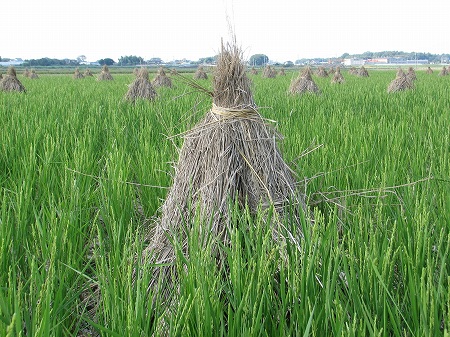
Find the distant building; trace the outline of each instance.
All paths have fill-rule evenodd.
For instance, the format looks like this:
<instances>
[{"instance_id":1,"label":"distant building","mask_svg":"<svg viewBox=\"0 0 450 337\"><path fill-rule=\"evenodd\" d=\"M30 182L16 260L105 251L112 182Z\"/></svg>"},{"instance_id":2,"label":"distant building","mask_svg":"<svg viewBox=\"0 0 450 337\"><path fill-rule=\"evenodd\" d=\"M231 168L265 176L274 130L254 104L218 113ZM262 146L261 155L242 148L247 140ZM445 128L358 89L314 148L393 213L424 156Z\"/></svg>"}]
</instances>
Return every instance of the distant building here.
<instances>
[{"instance_id":1,"label":"distant building","mask_svg":"<svg viewBox=\"0 0 450 337\"><path fill-rule=\"evenodd\" d=\"M427 60L410 60L403 58L397 57L393 57L395 58L388 58L388 63L391 64L406 65L423 64L427 64L430 62Z\"/></svg>"},{"instance_id":2,"label":"distant building","mask_svg":"<svg viewBox=\"0 0 450 337\"><path fill-rule=\"evenodd\" d=\"M374 59L370 59L366 60L366 63L371 64L387 64L389 63L389 59L387 58L372 58Z\"/></svg>"},{"instance_id":3,"label":"distant building","mask_svg":"<svg viewBox=\"0 0 450 337\"><path fill-rule=\"evenodd\" d=\"M10 61L0 62L0 66L6 67L13 66L18 66L23 64L24 62L21 58L17 58L15 59L11 59Z\"/></svg>"},{"instance_id":4,"label":"distant building","mask_svg":"<svg viewBox=\"0 0 450 337\"><path fill-rule=\"evenodd\" d=\"M348 59L344 59L343 63L344 63L345 66L361 66L365 64L367 60L354 58L350 58Z\"/></svg>"}]
</instances>

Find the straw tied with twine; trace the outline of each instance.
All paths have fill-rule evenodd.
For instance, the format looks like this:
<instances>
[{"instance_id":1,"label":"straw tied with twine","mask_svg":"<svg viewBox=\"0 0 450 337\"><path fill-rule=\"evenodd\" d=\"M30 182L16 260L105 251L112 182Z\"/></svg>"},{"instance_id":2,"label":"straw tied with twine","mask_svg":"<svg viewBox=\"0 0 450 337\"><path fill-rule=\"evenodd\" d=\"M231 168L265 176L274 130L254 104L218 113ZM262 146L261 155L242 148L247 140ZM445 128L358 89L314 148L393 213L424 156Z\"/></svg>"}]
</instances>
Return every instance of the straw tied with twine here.
<instances>
[{"instance_id":1,"label":"straw tied with twine","mask_svg":"<svg viewBox=\"0 0 450 337\"><path fill-rule=\"evenodd\" d=\"M256 108L251 107L247 108L230 108L220 107L216 105L213 103L210 111L216 115L226 118L247 118L258 117L258 112L257 112Z\"/></svg>"}]
</instances>

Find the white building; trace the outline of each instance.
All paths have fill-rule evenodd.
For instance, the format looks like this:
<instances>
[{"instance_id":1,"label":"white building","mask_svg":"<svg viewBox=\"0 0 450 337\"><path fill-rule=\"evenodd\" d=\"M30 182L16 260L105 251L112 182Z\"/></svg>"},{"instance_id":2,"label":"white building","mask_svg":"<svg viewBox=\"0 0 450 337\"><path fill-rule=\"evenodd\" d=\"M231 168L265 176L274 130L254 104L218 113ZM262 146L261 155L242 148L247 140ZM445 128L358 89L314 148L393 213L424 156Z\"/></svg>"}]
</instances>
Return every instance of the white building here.
<instances>
[{"instance_id":1,"label":"white building","mask_svg":"<svg viewBox=\"0 0 450 337\"><path fill-rule=\"evenodd\" d=\"M367 62L363 59L349 58L351 59L344 59L344 65L347 66L361 66L365 64Z\"/></svg>"}]
</instances>

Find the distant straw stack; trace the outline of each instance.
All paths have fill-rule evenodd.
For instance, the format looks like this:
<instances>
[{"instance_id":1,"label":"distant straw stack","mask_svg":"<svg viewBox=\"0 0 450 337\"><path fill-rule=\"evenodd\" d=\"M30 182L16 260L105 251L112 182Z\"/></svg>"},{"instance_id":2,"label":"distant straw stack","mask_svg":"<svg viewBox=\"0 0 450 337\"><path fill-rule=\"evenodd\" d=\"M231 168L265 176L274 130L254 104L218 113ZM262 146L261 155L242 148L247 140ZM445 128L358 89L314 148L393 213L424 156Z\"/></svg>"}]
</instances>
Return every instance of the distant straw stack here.
<instances>
[{"instance_id":1,"label":"distant straw stack","mask_svg":"<svg viewBox=\"0 0 450 337\"><path fill-rule=\"evenodd\" d=\"M367 70L364 66L360 66L362 67L358 70L357 75L357 76L362 77L369 77L369 74Z\"/></svg>"},{"instance_id":2,"label":"distant straw stack","mask_svg":"<svg viewBox=\"0 0 450 337\"><path fill-rule=\"evenodd\" d=\"M178 73L176 69L174 68L172 69L171 70L170 75L177 75Z\"/></svg>"},{"instance_id":3,"label":"distant straw stack","mask_svg":"<svg viewBox=\"0 0 450 337\"><path fill-rule=\"evenodd\" d=\"M351 67L348 72L350 73L348 74L354 75L358 75L358 71L355 67Z\"/></svg>"},{"instance_id":4,"label":"distant straw stack","mask_svg":"<svg viewBox=\"0 0 450 337\"><path fill-rule=\"evenodd\" d=\"M79 71L79 68L76 68L74 73L72 77L74 78L72 79L82 79L84 78L83 74Z\"/></svg>"},{"instance_id":5,"label":"distant straw stack","mask_svg":"<svg viewBox=\"0 0 450 337\"><path fill-rule=\"evenodd\" d=\"M331 83L336 84L341 84L345 82L345 80L343 76L340 71L340 69L338 66L334 71L333 77L331 81Z\"/></svg>"},{"instance_id":6,"label":"distant straw stack","mask_svg":"<svg viewBox=\"0 0 450 337\"><path fill-rule=\"evenodd\" d=\"M276 76L276 70L271 67L270 65L266 65L266 66L263 70L262 77L267 78L275 78Z\"/></svg>"},{"instance_id":7,"label":"distant straw stack","mask_svg":"<svg viewBox=\"0 0 450 337\"><path fill-rule=\"evenodd\" d=\"M252 75L258 75L258 72L256 68L252 67L251 72Z\"/></svg>"},{"instance_id":8,"label":"distant straw stack","mask_svg":"<svg viewBox=\"0 0 450 337\"><path fill-rule=\"evenodd\" d=\"M86 69L84 73L84 76L87 77L93 77L93 76L92 72L88 69Z\"/></svg>"},{"instance_id":9,"label":"distant straw stack","mask_svg":"<svg viewBox=\"0 0 450 337\"><path fill-rule=\"evenodd\" d=\"M40 77L35 73L37 72L33 69L32 69L29 76L30 79L37 79Z\"/></svg>"},{"instance_id":10,"label":"distant straw stack","mask_svg":"<svg viewBox=\"0 0 450 337\"><path fill-rule=\"evenodd\" d=\"M137 99L143 99L152 100L156 98L157 94L153 86L149 80L149 73L147 68L141 68L138 73L133 83L129 87L128 91L125 96L125 99L133 102Z\"/></svg>"},{"instance_id":11,"label":"distant straw stack","mask_svg":"<svg viewBox=\"0 0 450 337\"><path fill-rule=\"evenodd\" d=\"M30 75L30 70L27 68L25 68L23 74L24 77L29 77Z\"/></svg>"},{"instance_id":12,"label":"distant straw stack","mask_svg":"<svg viewBox=\"0 0 450 337\"><path fill-rule=\"evenodd\" d=\"M449 72L448 71L444 65L441 71L440 71L438 75L441 76L447 76Z\"/></svg>"},{"instance_id":13,"label":"distant straw stack","mask_svg":"<svg viewBox=\"0 0 450 337\"><path fill-rule=\"evenodd\" d=\"M171 88L172 86L172 82L171 78L168 77L164 71L163 67L159 67L158 71L155 78L153 79L152 84L155 87L167 87Z\"/></svg>"},{"instance_id":14,"label":"distant straw stack","mask_svg":"<svg viewBox=\"0 0 450 337\"><path fill-rule=\"evenodd\" d=\"M281 68L279 72L279 76L286 76L285 69L283 68Z\"/></svg>"},{"instance_id":15,"label":"distant straw stack","mask_svg":"<svg viewBox=\"0 0 450 337\"><path fill-rule=\"evenodd\" d=\"M292 94L297 94L310 93L319 94L320 90L312 78L312 71L310 67L306 67L299 75L296 79L292 81L290 86L289 91Z\"/></svg>"},{"instance_id":16,"label":"distant straw stack","mask_svg":"<svg viewBox=\"0 0 450 337\"><path fill-rule=\"evenodd\" d=\"M413 80L409 80L407 76L400 67L397 73L397 75L395 79L390 83L387 89L387 92L390 93L412 89L414 88Z\"/></svg>"},{"instance_id":17,"label":"distant straw stack","mask_svg":"<svg viewBox=\"0 0 450 337\"><path fill-rule=\"evenodd\" d=\"M432 68L428 66L427 71L426 69L426 74L433 74L433 72Z\"/></svg>"},{"instance_id":18,"label":"distant straw stack","mask_svg":"<svg viewBox=\"0 0 450 337\"><path fill-rule=\"evenodd\" d=\"M7 71L6 75L4 76L0 82L0 91L10 92L14 91L21 92L26 92L26 89L18 79L16 73L14 66L10 66Z\"/></svg>"},{"instance_id":19,"label":"distant straw stack","mask_svg":"<svg viewBox=\"0 0 450 337\"><path fill-rule=\"evenodd\" d=\"M326 70L323 66L320 66L317 71L317 73L316 73L318 77L320 77L324 78L329 76L328 72Z\"/></svg>"},{"instance_id":20,"label":"distant straw stack","mask_svg":"<svg viewBox=\"0 0 450 337\"><path fill-rule=\"evenodd\" d=\"M104 65L100 74L98 75L97 80L100 81L108 81L113 80L113 78L109 71L109 67L108 69L107 65Z\"/></svg>"},{"instance_id":21,"label":"distant straw stack","mask_svg":"<svg viewBox=\"0 0 450 337\"><path fill-rule=\"evenodd\" d=\"M414 69L412 68L414 67L409 67L408 72L406 75L406 76L408 80L408 81L413 82L417 79L417 77Z\"/></svg>"},{"instance_id":22,"label":"distant straw stack","mask_svg":"<svg viewBox=\"0 0 450 337\"><path fill-rule=\"evenodd\" d=\"M196 71L194 75L194 79L208 79L208 77L202 66L199 66Z\"/></svg>"}]
</instances>

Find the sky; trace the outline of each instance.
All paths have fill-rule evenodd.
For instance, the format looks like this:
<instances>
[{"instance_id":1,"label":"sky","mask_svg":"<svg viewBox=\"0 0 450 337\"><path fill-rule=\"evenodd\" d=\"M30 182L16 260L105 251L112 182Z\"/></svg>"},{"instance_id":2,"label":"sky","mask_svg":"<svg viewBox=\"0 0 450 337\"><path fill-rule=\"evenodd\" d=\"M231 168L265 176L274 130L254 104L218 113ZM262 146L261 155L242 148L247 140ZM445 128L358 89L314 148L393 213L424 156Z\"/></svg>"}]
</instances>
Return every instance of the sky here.
<instances>
[{"instance_id":1,"label":"sky","mask_svg":"<svg viewBox=\"0 0 450 337\"><path fill-rule=\"evenodd\" d=\"M450 0L407 1L393 0L321 0L309 1L289 0L265 1L243 0L133 0L121 1L89 0L68 1L64 0L7 0L1 6L0 57L29 59L46 57L75 59L84 54L89 62L112 57L116 62L120 56L135 55L147 60L157 56L166 61L184 58L195 61L200 58L216 55L220 49L221 38L229 42L231 26L247 60L252 54L266 54L271 61L286 62L304 58L327 57L339 57L344 53L355 54L388 50L411 52L450 53Z\"/></svg>"}]
</instances>

